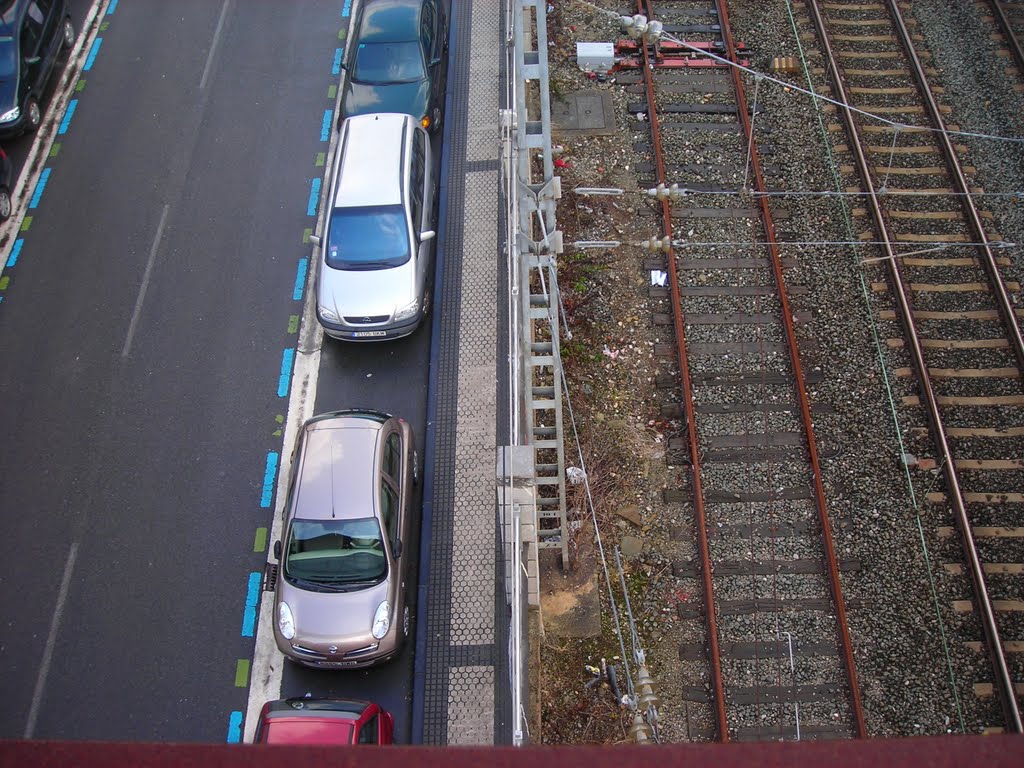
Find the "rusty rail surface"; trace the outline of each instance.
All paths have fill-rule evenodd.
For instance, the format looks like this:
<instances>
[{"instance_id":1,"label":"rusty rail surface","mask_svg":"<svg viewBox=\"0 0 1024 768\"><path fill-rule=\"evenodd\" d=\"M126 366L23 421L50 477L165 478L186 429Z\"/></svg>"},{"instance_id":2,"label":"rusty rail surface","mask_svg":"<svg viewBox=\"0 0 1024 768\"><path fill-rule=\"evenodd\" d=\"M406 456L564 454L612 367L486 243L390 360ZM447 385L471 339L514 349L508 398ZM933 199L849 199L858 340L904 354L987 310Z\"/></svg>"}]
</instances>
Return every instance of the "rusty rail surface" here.
<instances>
[{"instance_id":1,"label":"rusty rail surface","mask_svg":"<svg viewBox=\"0 0 1024 768\"><path fill-rule=\"evenodd\" d=\"M773 217L770 209L740 69L733 65L730 70L743 136L748 144L749 156L765 242L756 245L768 247L787 350L809 464L814 503L817 514L827 578L837 624L837 643L848 689L854 735L862 738L867 735L843 596L822 479L818 448L811 416L811 408L800 358L792 309L787 291ZM692 491L702 585L706 602L707 641L713 703L718 737L723 743L730 740L726 709L726 688L723 676L713 574L714 567L711 555L702 479L701 450L696 427L693 386L688 356L675 250L668 251L667 264L669 295L673 312L672 322L677 342L677 361L681 378L689 461L691 466ZM643 54L643 75L658 184L667 184L654 83L656 49L652 55L651 46L641 43ZM739 61L724 0L712 0L720 22L726 57L735 65ZM672 233L670 200L662 198L660 205L666 234L671 241ZM653 0L637 0L637 12L656 19Z\"/></svg>"},{"instance_id":2,"label":"rusty rail surface","mask_svg":"<svg viewBox=\"0 0 1024 768\"><path fill-rule=\"evenodd\" d=\"M674 250L669 250L667 257L669 291L676 340L677 362L680 370L691 468L695 514L697 521L698 546L704 567L702 571L702 583L708 608L706 613L709 649L712 671L712 686L718 732L722 741L728 741L728 728L725 707L725 699L711 569L709 547L700 467L701 461L696 425L685 333ZM659 183L667 183L655 98L651 55L647 45L641 45L644 64L643 70L647 100L650 107L650 125L656 165L656 177ZM665 236L672 240L671 207L669 200L661 200ZM637 13L647 12L649 18L654 18L651 0L637 0Z\"/></svg>"}]
</instances>

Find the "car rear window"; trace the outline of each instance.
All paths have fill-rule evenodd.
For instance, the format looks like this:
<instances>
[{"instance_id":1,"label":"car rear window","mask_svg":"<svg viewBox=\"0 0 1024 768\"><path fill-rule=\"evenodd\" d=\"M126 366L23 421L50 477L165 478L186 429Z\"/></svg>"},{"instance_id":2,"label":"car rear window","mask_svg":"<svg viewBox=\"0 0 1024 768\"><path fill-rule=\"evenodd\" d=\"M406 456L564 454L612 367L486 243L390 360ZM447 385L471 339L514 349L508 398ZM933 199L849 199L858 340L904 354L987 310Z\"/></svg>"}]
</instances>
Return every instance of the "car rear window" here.
<instances>
[{"instance_id":1,"label":"car rear window","mask_svg":"<svg viewBox=\"0 0 1024 768\"><path fill-rule=\"evenodd\" d=\"M365 84L382 84L420 81L426 77L425 68L420 47L417 41L387 43L363 43L358 45L352 77L357 82Z\"/></svg>"},{"instance_id":2,"label":"car rear window","mask_svg":"<svg viewBox=\"0 0 1024 768\"><path fill-rule=\"evenodd\" d=\"M327 265L335 269L352 270L378 269L398 266L407 262L410 257L410 237L405 212L400 205L335 208L331 214L330 229L325 258Z\"/></svg>"},{"instance_id":3,"label":"car rear window","mask_svg":"<svg viewBox=\"0 0 1024 768\"><path fill-rule=\"evenodd\" d=\"M274 744L288 744L299 745L304 744L347 745L352 743L353 724L342 721L332 721L321 719L304 719L292 717L267 723L260 739L263 743Z\"/></svg>"}]
</instances>

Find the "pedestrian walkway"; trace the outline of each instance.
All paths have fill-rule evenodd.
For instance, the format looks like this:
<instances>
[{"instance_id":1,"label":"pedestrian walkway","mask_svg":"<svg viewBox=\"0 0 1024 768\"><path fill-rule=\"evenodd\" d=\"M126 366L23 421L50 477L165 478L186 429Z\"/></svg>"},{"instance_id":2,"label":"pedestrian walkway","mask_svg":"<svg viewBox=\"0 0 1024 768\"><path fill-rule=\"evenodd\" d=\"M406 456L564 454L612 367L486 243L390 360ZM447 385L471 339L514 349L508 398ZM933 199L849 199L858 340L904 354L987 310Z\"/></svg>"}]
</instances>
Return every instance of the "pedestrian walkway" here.
<instances>
[{"instance_id":1,"label":"pedestrian walkway","mask_svg":"<svg viewBox=\"0 0 1024 768\"><path fill-rule=\"evenodd\" d=\"M508 442L507 387L508 344L504 268L499 240L500 172L499 114L504 46L503 17L499 0L453 0L449 79L451 94L446 114L445 157L441 171L442 199L447 198L447 218L437 244L443 269L442 300L434 312L434 361L426 441L424 500L424 533L429 537L429 558L421 565L412 741L438 745L485 745L510 743L507 660L508 628L503 561L498 557L499 539L495 505L495 447Z\"/></svg>"}]
</instances>

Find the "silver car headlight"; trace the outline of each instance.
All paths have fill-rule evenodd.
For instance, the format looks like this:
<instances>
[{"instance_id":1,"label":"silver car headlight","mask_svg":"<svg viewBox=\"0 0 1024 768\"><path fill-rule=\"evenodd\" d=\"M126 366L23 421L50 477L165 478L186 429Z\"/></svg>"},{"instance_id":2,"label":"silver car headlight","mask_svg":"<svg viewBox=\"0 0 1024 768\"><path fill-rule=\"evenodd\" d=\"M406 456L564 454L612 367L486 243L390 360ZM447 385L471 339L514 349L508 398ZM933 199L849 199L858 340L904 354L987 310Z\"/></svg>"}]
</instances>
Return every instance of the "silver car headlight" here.
<instances>
[{"instance_id":1,"label":"silver car headlight","mask_svg":"<svg viewBox=\"0 0 1024 768\"><path fill-rule=\"evenodd\" d=\"M282 601L279 605L278 618L278 627L282 636L286 639L291 640L295 635L295 625L292 613L288 604Z\"/></svg>"},{"instance_id":2,"label":"silver car headlight","mask_svg":"<svg viewBox=\"0 0 1024 768\"><path fill-rule=\"evenodd\" d=\"M384 601L378 607L375 613L372 628L372 634L376 639L381 639L387 634L390 627L390 605L388 601Z\"/></svg>"},{"instance_id":3,"label":"silver car headlight","mask_svg":"<svg viewBox=\"0 0 1024 768\"><path fill-rule=\"evenodd\" d=\"M20 107L16 106L0 116L0 123L4 123L13 121L18 119L20 115Z\"/></svg>"},{"instance_id":4,"label":"silver car headlight","mask_svg":"<svg viewBox=\"0 0 1024 768\"><path fill-rule=\"evenodd\" d=\"M322 306L318 306L318 311L321 317L326 320L332 322L340 322L340 315L334 311Z\"/></svg>"},{"instance_id":5,"label":"silver car headlight","mask_svg":"<svg viewBox=\"0 0 1024 768\"><path fill-rule=\"evenodd\" d=\"M418 297L414 301L407 305L399 308L395 313L394 318L395 321L401 321L415 316L419 310L420 304Z\"/></svg>"}]
</instances>

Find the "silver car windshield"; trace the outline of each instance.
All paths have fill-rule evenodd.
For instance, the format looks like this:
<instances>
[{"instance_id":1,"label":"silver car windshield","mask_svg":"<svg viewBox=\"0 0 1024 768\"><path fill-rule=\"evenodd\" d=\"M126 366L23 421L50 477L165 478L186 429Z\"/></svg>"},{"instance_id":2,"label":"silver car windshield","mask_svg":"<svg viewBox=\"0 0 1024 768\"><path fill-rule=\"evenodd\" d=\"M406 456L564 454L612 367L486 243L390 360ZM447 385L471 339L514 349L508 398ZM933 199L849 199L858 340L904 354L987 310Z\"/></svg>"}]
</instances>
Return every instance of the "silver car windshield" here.
<instances>
[{"instance_id":1,"label":"silver car windshield","mask_svg":"<svg viewBox=\"0 0 1024 768\"><path fill-rule=\"evenodd\" d=\"M304 581L328 585L338 585L362 583L377 583L386 576L387 566L381 529L376 519L371 517L345 520L295 520L292 524L285 563L285 576Z\"/></svg>"},{"instance_id":2,"label":"silver car windshield","mask_svg":"<svg viewBox=\"0 0 1024 768\"><path fill-rule=\"evenodd\" d=\"M364 84L383 84L415 82L424 79L426 75L419 43L415 41L375 43L359 43L356 53L355 65L352 76L355 81Z\"/></svg>"},{"instance_id":3,"label":"silver car windshield","mask_svg":"<svg viewBox=\"0 0 1024 768\"><path fill-rule=\"evenodd\" d=\"M401 205L336 208L332 211L329 237L325 259L328 266L335 269L354 270L378 269L399 266L407 262L410 257L410 240L405 213Z\"/></svg>"}]
</instances>

